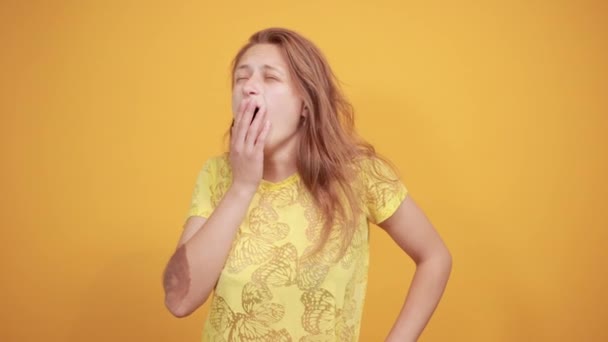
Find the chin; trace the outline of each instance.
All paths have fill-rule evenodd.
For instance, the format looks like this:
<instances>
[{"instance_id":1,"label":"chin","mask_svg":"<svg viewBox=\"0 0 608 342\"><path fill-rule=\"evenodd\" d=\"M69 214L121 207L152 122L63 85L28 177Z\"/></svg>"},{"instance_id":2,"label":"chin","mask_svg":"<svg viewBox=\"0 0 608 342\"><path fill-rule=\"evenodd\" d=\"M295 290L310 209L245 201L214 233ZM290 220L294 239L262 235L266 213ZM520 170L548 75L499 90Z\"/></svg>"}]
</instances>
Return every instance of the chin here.
<instances>
[{"instance_id":1,"label":"chin","mask_svg":"<svg viewBox=\"0 0 608 342\"><path fill-rule=\"evenodd\" d=\"M269 155L267 154L272 154L280 150L284 147L286 142L278 141L274 139L268 139L265 144L264 147L264 154Z\"/></svg>"},{"instance_id":2,"label":"chin","mask_svg":"<svg viewBox=\"0 0 608 342\"><path fill-rule=\"evenodd\" d=\"M264 146L264 153L267 154L271 153L276 150L276 146L270 142L267 141Z\"/></svg>"}]
</instances>

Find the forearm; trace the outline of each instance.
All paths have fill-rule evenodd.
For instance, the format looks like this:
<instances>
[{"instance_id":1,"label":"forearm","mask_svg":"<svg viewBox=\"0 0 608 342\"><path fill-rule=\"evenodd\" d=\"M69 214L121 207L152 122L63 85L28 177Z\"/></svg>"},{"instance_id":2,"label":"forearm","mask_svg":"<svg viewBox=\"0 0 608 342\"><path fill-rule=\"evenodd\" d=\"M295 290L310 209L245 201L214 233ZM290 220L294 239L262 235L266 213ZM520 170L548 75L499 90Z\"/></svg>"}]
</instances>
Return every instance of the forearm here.
<instances>
[{"instance_id":1,"label":"forearm","mask_svg":"<svg viewBox=\"0 0 608 342\"><path fill-rule=\"evenodd\" d=\"M418 264L409 290L403 307L396 321L387 338L386 342L413 342L417 340L430 319L437 306L446 286L451 270L452 261L450 255L446 253L445 254L423 261Z\"/></svg>"},{"instance_id":2,"label":"forearm","mask_svg":"<svg viewBox=\"0 0 608 342\"><path fill-rule=\"evenodd\" d=\"M227 192L216 208L201 228L184 244L179 247L169 261L164 274L165 304L174 315L181 317L189 315L205 302L216 283L227 259L234 239L239 227L243 220L255 192L250 190L232 186Z\"/></svg>"}]
</instances>

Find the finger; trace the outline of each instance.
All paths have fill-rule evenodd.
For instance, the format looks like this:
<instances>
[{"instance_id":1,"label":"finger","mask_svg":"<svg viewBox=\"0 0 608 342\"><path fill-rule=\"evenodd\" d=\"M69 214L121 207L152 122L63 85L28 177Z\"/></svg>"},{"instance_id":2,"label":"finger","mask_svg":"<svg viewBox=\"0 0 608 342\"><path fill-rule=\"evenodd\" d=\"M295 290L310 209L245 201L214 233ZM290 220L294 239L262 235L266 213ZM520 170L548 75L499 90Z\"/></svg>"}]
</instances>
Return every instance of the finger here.
<instances>
[{"instance_id":1,"label":"finger","mask_svg":"<svg viewBox=\"0 0 608 342\"><path fill-rule=\"evenodd\" d=\"M246 99L240 102L234 117L233 120L231 128L231 143L234 141L237 134L238 123L240 120L242 116L242 112L243 112L248 100Z\"/></svg>"},{"instance_id":2,"label":"finger","mask_svg":"<svg viewBox=\"0 0 608 342\"><path fill-rule=\"evenodd\" d=\"M253 100L248 100L247 104L246 104L239 120L238 124L235 124L237 132L236 137L236 143L240 144L244 143L247 131L249 127L249 123L251 122L252 111L252 107L255 107L255 104Z\"/></svg>"},{"instance_id":3,"label":"finger","mask_svg":"<svg viewBox=\"0 0 608 342\"><path fill-rule=\"evenodd\" d=\"M240 125L246 127L244 128L248 128L251 123L254 109L255 109L256 104L256 100L253 98L247 100L247 104L244 109L242 115L241 113Z\"/></svg>"},{"instance_id":4,"label":"finger","mask_svg":"<svg viewBox=\"0 0 608 342\"><path fill-rule=\"evenodd\" d=\"M262 128L266 117L266 108L264 103L257 105L258 110L257 114L253 120L247 132L247 137L246 135L245 142L246 146L253 147L254 143Z\"/></svg>"},{"instance_id":5,"label":"finger","mask_svg":"<svg viewBox=\"0 0 608 342\"><path fill-rule=\"evenodd\" d=\"M235 122L234 126L237 127L239 126L239 122L242 120L243 114L245 111L247 106L251 100L252 99L245 99L240 102L237 112L235 116Z\"/></svg>"},{"instance_id":6,"label":"finger","mask_svg":"<svg viewBox=\"0 0 608 342\"><path fill-rule=\"evenodd\" d=\"M264 147L266 140L267 137L271 129L271 124L269 120L265 120L263 127L259 135L256 140L255 144L254 149L257 152L263 152Z\"/></svg>"}]
</instances>

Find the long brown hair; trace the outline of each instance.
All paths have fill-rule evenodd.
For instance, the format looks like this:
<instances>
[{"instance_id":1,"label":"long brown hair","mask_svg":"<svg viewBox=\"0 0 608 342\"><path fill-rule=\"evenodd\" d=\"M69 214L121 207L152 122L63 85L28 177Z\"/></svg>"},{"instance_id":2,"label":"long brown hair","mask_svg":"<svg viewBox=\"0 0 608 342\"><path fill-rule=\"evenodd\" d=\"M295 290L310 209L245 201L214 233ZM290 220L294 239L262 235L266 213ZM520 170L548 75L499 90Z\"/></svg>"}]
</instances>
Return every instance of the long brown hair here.
<instances>
[{"instance_id":1,"label":"long brown hair","mask_svg":"<svg viewBox=\"0 0 608 342\"><path fill-rule=\"evenodd\" d=\"M297 169L304 186L308 189L315 204L320 211L323 222L320 239L312 250L312 255L322 249L330 237L335 221L341 222L341 246L338 258L344 254L353 238L363 207L362 194L356 192L357 187L353 186L355 178L361 170L361 164L355 162L364 158L385 162L398 176L398 170L390 161L375 151L374 147L359 136L355 130L354 109L341 90L338 80L321 51L309 40L298 33L284 28L270 28L254 33L236 55L231 64L232 85L234 88L234 73L240 59L249 48L257 44L273 44L279 47L286 61L297 91L302 96L305 107L309 109L309 115L299 128L302 131L297 160ZM379 171L377 163L372 163L374 173L382 178L387 178ZM225 136L230 136L232 130L228 129ZM399 179L387 179L392 182Z\"/></svg>"}]
</instances>

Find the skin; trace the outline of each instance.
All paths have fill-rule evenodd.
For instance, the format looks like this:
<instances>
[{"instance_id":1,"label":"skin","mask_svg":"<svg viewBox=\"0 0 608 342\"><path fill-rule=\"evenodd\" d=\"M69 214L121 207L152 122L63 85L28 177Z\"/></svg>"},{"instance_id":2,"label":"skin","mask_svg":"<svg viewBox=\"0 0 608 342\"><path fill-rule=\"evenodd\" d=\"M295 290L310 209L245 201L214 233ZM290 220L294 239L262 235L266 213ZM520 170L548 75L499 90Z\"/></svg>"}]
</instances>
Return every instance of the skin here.
<instances>
[{"instance_id":1,"label":"skin","mask_svg":"<svg viewBox=\"0 0 608 342\"><path fill-rule=\"evenodd\" d=\"M280 181L297 171L295 155L299 137L297 133L300 117L307 115L300 98L295 91L284 59L279 49L272 45L262 44L250 48L243 56L237 66L236 79L232 97L234 122L230 144L230 160L233 176L232 184L209 218L192 216L186 222L176 250L168 262L164 272L163 281L166 308L177 317L187 317L205 302L215 286L228 256L233 240L261 180ZM253 112L256 107L260 108L253 122Z\"/></svg>"},{"instance_id":2,"label":"skin","mask_svg":"<svg viewBox=\"0 0 608 342\"><path fill-rule=\"evenodd\" d=\"M163 281L167 295L167 301L170 303L181 303L186 296L189 290L191 282L190 275L186 253L185 246L183 245L179 247L171 258L168 264L169 265L164 275Z\"/></svg>"},{"instance_id":3,"label":"skin","mask_svg":"<svg viewBox=\"0 0 608 342\"><path fill-rule=\"evenodd\" d=\"M379 224L400 247L416 264L416 270L402 309L386 340L388 342L410 342L417 341L435 310L443 293L450 275L452 264L452 257L437 231L421 209L409 194L394 214Z\"/></svg>"},{"instance_id":4,"label":"skin","mask_svg":"<svg viewBox=\"0 0 608 342\"><path fill-rule=\"evenodd\" d=\"M266 108L266 119L271 122L272 130L267 139L264 150L263 170L257 169L255 173L256 178L263 171L262 178L272 182L280 181L296 172L296 153L300 136L298 128L301 118L308 115L308 111L304 108L302 99L296 91L284 57L277 46L270 44L257 44L250 48L242 57L236 67L232 97L233 112L244 101L253 101L255 105ZM245 165L234 159L233 165L238 173L250 173L250 169L245 169Z\"/></svg>"},{"instance_id":5,"label":"skin","mask_svg":"<svg viewBox=\"0 0 608 342\"><path fill-rule=\"evenodd\" d=\"M233 240L261 180L279 181L296 172L295 152L299 141L298 128L301 117L309 114L296 91L284 57L275 45L259 44L249 49L238 63L232 97L233 116L235 120L230 145L230 161L233 172L233 183L209 218L193 216L187 220L174 255L170 259L164 273L165 304L171 313L178 317L183 317L192 313L205 302L215 285L227 258ZM439 302L451 273L452 261L450 253L432 224L409 194L396 212L389 218L378 224L416 264L416 270L403 307L386 340L390 342L416 342ZM252 124L253 112L256 107L261 108Z\"/></svg>"}]
</instances>

